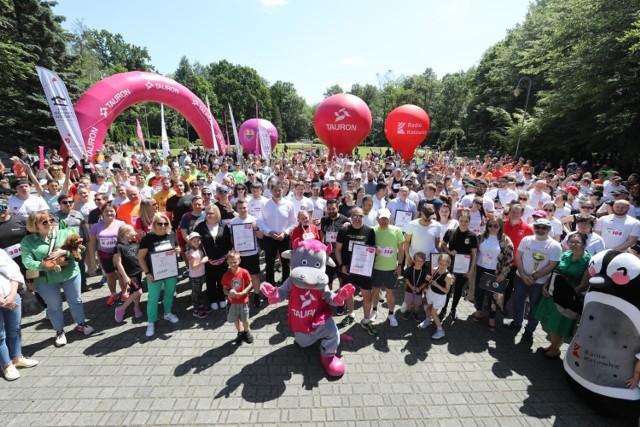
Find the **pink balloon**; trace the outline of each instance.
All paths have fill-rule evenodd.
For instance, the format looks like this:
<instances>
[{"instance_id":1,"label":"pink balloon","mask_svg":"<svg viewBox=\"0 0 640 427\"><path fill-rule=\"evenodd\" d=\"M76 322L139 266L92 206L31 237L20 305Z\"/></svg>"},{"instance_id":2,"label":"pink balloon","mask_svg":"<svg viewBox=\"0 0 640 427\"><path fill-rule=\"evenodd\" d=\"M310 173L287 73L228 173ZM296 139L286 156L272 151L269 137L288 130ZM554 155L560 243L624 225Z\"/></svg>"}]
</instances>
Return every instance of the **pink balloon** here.
<instances>
[{"instance_id":1,"label":"pink balloon","mask_svg":"<svg viewBox=\"0 0 640 427\"><path fill-rule=\"evenodd\" d=\"M214 145L211 127L212 122L219 152L224 152L225 148L223 135L217 122L205 104L187 88L171 79L155 73L135 71L113 75L98 82L84 93L74 106L90 161L92 160L96 151L102 149L104 139L109 127L117 116L128 107L143 102L159 102L175 109L183 114L196 131L203 143L204 147L212 149ZM67 153L63 143L60 153ZM159 128L156 133L160 132Z\"/></svg>"},{"instance_id":2,"label":"pink balloon","mask_svg":"<svg viewBox=\"0 0 640 427\"><path fill-rule=\"evenodd\" d=\"M314 115L313 123L314 129L319 138L328 147L331 157L334 153L350 155L355 147L361 143L368 135L372 126L372 117L370 109L364 101L355 95L341 93L326 98L318 107Z\"/></svg>"},{"instance_id":3,"label":"pink balloon","mask_svg":"<svg viewBox=\"0 0 640 427\"><path fill-rule=\"evenodd\" d=\"M258 126L262 129L267 131L270 137L271 149L273 150L277 143L278 139L278 132L275 126L267 120L254 118L246 121L239 127L239 137L240 143L244 150L249 153L253 153L260 155L262 152L259 141L258 132Z\"/></svg>"},{"instance_id":4,"label":"pink balloon","mask_svg":"<svg viewBox=\"0 0 640 427\"><path fill-rule=\"evenodd\" d=\"M402 151L402 156L405 161L410 161L418 145L426 139L430 128L430 119L428 115L422 108L410 104L406 104L398 107L390 112L385 121L384 128L385 134L395 151Z\"/></svg>"}]
</instances>

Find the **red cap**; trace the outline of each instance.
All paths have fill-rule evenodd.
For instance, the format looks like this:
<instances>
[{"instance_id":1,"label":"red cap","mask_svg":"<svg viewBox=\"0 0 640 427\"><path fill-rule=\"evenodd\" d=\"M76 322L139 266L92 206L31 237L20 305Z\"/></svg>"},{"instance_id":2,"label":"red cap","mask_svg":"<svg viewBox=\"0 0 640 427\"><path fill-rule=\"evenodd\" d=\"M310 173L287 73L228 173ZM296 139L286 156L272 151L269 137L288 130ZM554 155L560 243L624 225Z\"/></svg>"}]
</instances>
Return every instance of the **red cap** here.
<instances>
[{"instance_id":1,"label":"red cap","mask_svg":"<svg viewBox=\"0 0 640 427\"><path fill-rule=\"evenodd\" d=\"M573 186L569 186L565 188L566 191L574 195L578 195L579 191L577 187Z\"/></svg>"}]
</instances>

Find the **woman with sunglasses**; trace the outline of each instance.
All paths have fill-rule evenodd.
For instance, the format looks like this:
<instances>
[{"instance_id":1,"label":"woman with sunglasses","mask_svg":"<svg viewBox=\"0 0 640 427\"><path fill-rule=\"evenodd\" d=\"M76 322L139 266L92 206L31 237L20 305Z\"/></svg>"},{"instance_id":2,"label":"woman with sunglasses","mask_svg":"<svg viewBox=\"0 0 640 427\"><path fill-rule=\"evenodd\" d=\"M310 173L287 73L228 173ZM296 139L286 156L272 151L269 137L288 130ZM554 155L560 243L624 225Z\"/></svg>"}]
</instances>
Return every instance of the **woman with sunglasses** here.
<instances>
[{"instance_id":1,"label":"woman with sunglasses","mask_svg":"<svg viewBox=\"0 0 640 427\"><path fill-rule=\"evenodd\" d=\"M78 262L64 249L60 248L68 237L75 232L69 228L65 229L53 230L54 220L47 211L31 212L27 220L26 228L31 233L22 240L22 260L26 269L41 271L40 276L34 279L36 289L47 305L47 312L52 325L56 333L54 345L58 347L65 345L67 341L64 331L64 316L61 290L63 290L73 318L77 325L76 330L85 335L90 335L95 330L90 326L86 324L84 309L81 297L81 280Z\"/></svg>"},{"instance_id":2,"label":"woman with sunglasses","mask_svg":"<svg viewBox=\"0 0 640 427\"><path fill-rule=\"evenodd\" d=\"M133 225L138 237L139 242L145 234L151 232L153 219L155 215L158 211L158 203L153 199L146 199L141 201L138 213L138 217Z\"/></svg>"},{"instance_id":3,"label":"woman with sunglasses","mask_svg":"<svg viewBox=\"0 0 640 427\"><path fill-rule=\"evenodd\" d=\"M234 187L233 192L233 196L231 199L231 204L235 207L236 202L240 199L246 199L247 197L247 189L245 185L243 184L236 184Z\"/></svg>"},{"instance_id":4,"label":"woman with sunglasses","mask_svg":"<svg viewBox=\"0 0 640 427\"><path fill-rule=\"evenodd\" d=\"M487 221L485 232L478 236L478 253L476 265L476 283L480 280L485 272L496 276L496 282L500 283L508 276L514 259L514 246L509 237L503 233L503 224L501 219L492 218ZM478 286L475 286L474 299L474 305L476 310L473 316L474 321L480 321L482 317L482 312L484 305L485 298L490 299L489 324L490 331L494 331L496 324L495 318L500 295L482 289Z\"/></svg>"},{"instance_id":5,"label":"woman with sunglasses","mask_svg":"<svg viewBox=\"0 0 640 427\"><path fill-rule=\"evenodd\" d=\"M549 333L551 344L546 347L537 348L537 353L543 353L545 358L552 359L558 359L561 353L560 349L564 338L573 334L577 321L563 316L558 310L552 296L549 293L549 282L542 289L543 296L535 308L535 317L543 324L543 329ZM573 233L567 240L569 250L563 253L557 269L558 273L565 277L574 289L582 283L587 283L590 275L586 272L592 255L585 250L587 241L586 236L580 233Z\"/></svg>"},{"instance_id":6,"label":"woman with sunglasses","mask_svg":"<svg viewBox=\"0 0 640 427\"><path fill-rule=\"evenodd\" d=\"M594 214L595 212L595 205L590 201L586 201L584 202L580 202L580 207L578 212L562 218L561 222L564 227L564 231L568 233L577 230L577 219L579 216L588 215L593 216L594 222L596 218Z\"/></svg>"},{"instance_id":7,"label":"woman with sunglasses","mask_svg":"<svg viewBox=\"0 0 640 427\"><path fill-rule=\"evenodd\" d=\"M138 256L138 260L142 269L146 276L148 287L148 296L147 309L148 323L145 336L149 337L153 336L155 332L155 323L158 318L158 305L163 286L164 290L163 306L164 314L163 318L173 324L179 321L178 317L172 313L177 276L155 280L153 276L151 257L152 254L169 251L175 252L176 256L180 254L180 248L177 244L176 237L171 228L171 223L168 217L163 214L155 214L152 223L151 231L143 237L139 245Z\"/></svg>"},{"instance_id":8,"label":"woman with sunglasses","mask_svg":"<svg viewBox=\"0 0 640 427\"><path fill-rule=\"evenodd\" d=\"M88 250L88 255L86 260L89 271L95 270L95 260L96 252L101 267L106 279L110 294L106 301L106 305L113 305L121 296L123 301L129 297L125 283L120 283L121 292L119 296L116 292L117 271L113 261L113 257L118 238L118 230L126 223L116 219L116 208L110 203L106 203L101 210L101 216L102 220L90 227L90 238Z\"/></svg>"},{"instance_id":9,"label":"woman with sunglasses","mask_svg":"<svg viewBox=\"0 0 640 427\"><path fill-rule=\"evenodd\" d=\"M562 222L555 217L556 207L553 202L548 202L543 205L543 211L546 215L546 218L551 222L553 234L552 232L551 234L554 239L559 242L561 241L561 237L563 233L563 226Z\"/></svg>"}]
</instances>

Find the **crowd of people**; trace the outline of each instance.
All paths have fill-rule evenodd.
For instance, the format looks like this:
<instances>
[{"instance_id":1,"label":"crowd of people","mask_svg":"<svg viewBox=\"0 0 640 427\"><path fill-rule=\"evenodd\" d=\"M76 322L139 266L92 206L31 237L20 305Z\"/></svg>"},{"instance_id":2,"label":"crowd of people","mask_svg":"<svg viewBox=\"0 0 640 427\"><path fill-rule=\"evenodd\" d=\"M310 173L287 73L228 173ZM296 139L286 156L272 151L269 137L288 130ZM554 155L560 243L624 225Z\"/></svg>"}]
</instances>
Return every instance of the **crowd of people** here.
<instances>
[{"instance_id":1,"label":"crowd of people","mask_svg":"<svg viewBox=\"0 0 640 427\"><path fill-rule=\"evenodd\" d=\"M335 266L325 269L333 286L356 285L357 295L335 311L341 329L358 322L371 336L382 326L398 327L397 316L426 330L433 325L432 339L444 338L443 319L457 320L458 307L463 297L474 303L473 322L483 322L486 313L488 330L496 331L498 313L512 321L504 326L523 331L522 339L531 341L539 321L551 336L550 346L538 349L546 358L558 359L563 338L571 335L577 323L560 314L548 293L551 274L564 275L579 292L588 288L587 266L591 256L607 248L638 253L640 185L637 172L624 177L610 167L572 161L557 166L503 157L456 158L452 152L432 150L403 163L400 154L374 149L362 156L331 156L319 149L288 150L266 161L251 155L239 159L233 151L224 156L197 148L168 158L139 149L113 156L113 152L97 152L94 159L64 160L52 149L42 161L21 148L10 170L0 170L0 184L12 194L0 200L0 262L0 362L6 380L18 379L20 369L38 364L20 353L20 288L28 288L43 306L54 331L54 346L67 344L63 312L63 292L79 334L91 335L95 329L86 321L81 292L88 290L87 277L101 275L106 306L112 306L115 323L122 323L131 304L134 318L147 318L146 336L153 337L159 317L175 324L187 313L174 313L173 302L177 281L190 280L192 315L200 319L222 309L237 329L236 343L253 343L249 322L250 308L265 304L260 292L261 281L285 283L289 275L289 260L280 255L299 240L316 239L332 246ZM370 273L352 267L353 253L357 244L376 248ZM79 235L87 249L75 258L68 247L71 236ZM161 296L163 313L157 313ZM405 298L395 300L402 289Z\"/></svg>"}]
</instances>

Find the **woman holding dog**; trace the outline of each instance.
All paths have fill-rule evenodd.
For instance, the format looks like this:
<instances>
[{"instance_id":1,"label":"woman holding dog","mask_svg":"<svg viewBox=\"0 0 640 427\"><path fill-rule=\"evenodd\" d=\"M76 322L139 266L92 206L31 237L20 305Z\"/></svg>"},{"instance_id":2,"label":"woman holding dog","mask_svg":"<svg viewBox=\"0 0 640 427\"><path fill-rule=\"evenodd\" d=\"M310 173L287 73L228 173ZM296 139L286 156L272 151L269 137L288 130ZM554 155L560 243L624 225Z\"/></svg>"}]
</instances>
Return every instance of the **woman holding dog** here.
<instances>
[{"instance_id":1,"label":"woman holding dog","mask_svg":"<svg viewBox=\"0 0 640 427\"><path fill-rule=\"evenodd\" d=\"M34 279L35 287L47 304L49 318L56 332L55 343L56 348L65 345L67 341L64 331L64 319L61 290L63 290L73 318L77 325L76 330L85 335L93 334L93 328L86 324L83 304L81 298L81 286L80 271L78 263L67 250L61 248L69 236L75 233L70 229L53 230L54 221L48 211L31 212L27 220L26 228L31 233L22 240L22 262L27 270L40 272L40 276Z\"/></svg>"}]
</instances>

